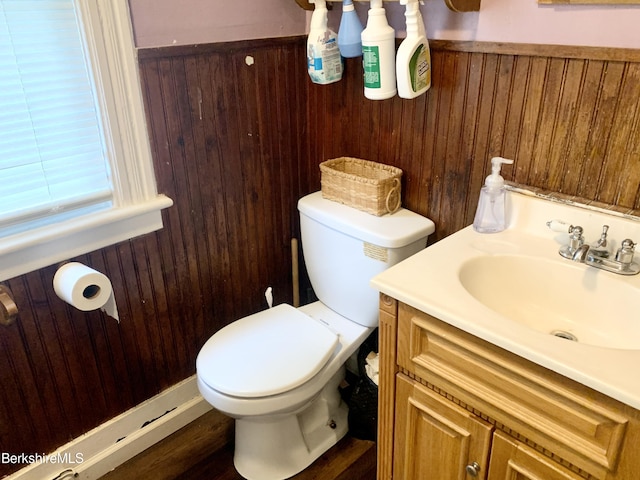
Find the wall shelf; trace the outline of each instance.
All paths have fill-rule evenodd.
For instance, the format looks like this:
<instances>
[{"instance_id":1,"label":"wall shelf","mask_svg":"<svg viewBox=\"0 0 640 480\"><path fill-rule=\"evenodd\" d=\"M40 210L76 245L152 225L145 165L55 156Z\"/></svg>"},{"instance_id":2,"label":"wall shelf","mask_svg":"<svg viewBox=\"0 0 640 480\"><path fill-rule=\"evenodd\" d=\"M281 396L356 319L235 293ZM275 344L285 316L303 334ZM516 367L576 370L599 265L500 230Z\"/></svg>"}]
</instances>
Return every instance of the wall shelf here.
<instances>
[{"instance_id":1,"label":"wall shelf","mask_svg":"<svg viewBox=\"0 0 640 480\"><path fill-rule=\"evenodd\" d=\"M446 4L452 11L459 12L475 12L480 10L481 0L444 0ZM313 10L314 6L307 0L295 0L297 4L301 7L306 10ZM332 2L339 2L343 0L326 0ZM385 1L389 1L396 2L400 0L383 0ZM353 0L356 1L368 1L370 0Z\"/></svg>"}]
</instances>

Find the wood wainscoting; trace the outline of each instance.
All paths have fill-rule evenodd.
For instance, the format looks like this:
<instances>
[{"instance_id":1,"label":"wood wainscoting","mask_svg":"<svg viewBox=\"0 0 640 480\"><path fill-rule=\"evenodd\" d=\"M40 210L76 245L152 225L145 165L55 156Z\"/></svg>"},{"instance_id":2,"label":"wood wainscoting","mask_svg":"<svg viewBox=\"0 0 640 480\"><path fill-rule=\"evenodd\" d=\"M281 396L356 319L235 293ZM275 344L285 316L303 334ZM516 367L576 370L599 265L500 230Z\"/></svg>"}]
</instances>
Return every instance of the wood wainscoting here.
<instances>
[{"instance_id":1,"label":"wood wainscoting","mask_svg":"<svg viewBox=\"0 0 640 480\"><path fill-rule=\"evenodd\" d=\"M208 45L140 50L139 61L159 190L174 200L174 206L164 212L164 230L73 259L106 273L112 281L121 319L120 324L98 312L80 313L58 299L51 288L55 265L8 281L21 315L15 324L0 331L0 451L13 454L50 451L194 374L197 351L210 335L233 320L266 307L263 294L268 285L274 288L275 304L291 300L291 238L298 235L296 199L320 187L318 164L325 159L350 155L402 167L404 205L436 221L435 241L471 223L491 155L515 158L515 166L503 168L506 179L627 211L640 208L640 51L551 46L432 42L433 78L431 90L414 100L368 101L363 96L361 60L347 59L344 80L328 86L311 85L305 70L305 38L295 37ZM22 466L1 464L0 477Z\"/></svg>"},{"instance_id":2,"label":"wood wainscoting","mask_svg":"<svg viewBox=\"0 0 640 480\"><path fill-rule=\"evenodd\" d=\"M11 454L49 452L195 373L195 358L203 343L218 329L236 319L267 307L263 292L272 285L275 304L292 300L291 238L297 235L296 200L309 189L300 180L297 161L304 156L305 78L305 51L299 38L196 47L189 51L170 48L140 52L140 67L159 191L174 199L174 206L163 212L164 230L75 258L110 277L120 316L119 323L98 311L85 313L74 309L57 298L51 285L56 265L7 281L20 311L17 322L0 330L0 452ZM0 477L25 465L4 463L0 465Z\"/></svg>"},{"instance_id":3,"label":"wood wainscoting","mask_svg":"<svg viewBox=\"0 0 640 480\"><path fill-rule=\"evenodd\" d=\"M310 154L306 170L311 185L319 185L318 163L324 159L346 155L391 164L403 169L403 205L434 220L437 232L430 240L443 238L472 222L480 189L490 170L490 157L497 156L515 159L515 165L503 167L503 176L508 180L624 211L640 208L640 50L463 42L432 41L432 86L427 93L413 100L394 98L382 101L369 101L362 96L363 83L359 59L348 59L343 80L330 86L309 87L308 117ZM586 232L592 237L600 232Z\"/></svg>"}]
</instances>

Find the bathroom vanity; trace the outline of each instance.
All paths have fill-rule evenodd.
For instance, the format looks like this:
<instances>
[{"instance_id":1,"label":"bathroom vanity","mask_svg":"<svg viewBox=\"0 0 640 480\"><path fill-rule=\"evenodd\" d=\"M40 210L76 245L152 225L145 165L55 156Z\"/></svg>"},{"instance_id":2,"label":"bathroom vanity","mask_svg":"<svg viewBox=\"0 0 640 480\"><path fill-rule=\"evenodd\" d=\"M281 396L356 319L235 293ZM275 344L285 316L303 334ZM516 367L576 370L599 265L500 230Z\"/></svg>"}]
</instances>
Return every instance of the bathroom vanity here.
<instances>
[{"instance_id":1,"label":"bathroom vanity","mask_svg":"<svg viewBox=\"0 0 640 480\"><path fill-rule=\"evenodd\" d=\"M491 344L383 294L380 303L380 380L378 443L378 480L472 479L501 480L577 480L581 479L634 480L640 477L640 411Z\"/></svg>"},{"instance_id":2,"label":"bathroom vanity","mask_svg":"<svg viewBox=\"0 0 640 480\"><path fill-rule=\"evenodd\" d=\"M380 293L380 363L378 449L378 480L640 480L640 275L620 275L588 265L579 254L567 259L557 253L570 241L569 232L559 235L546 227L546 221L558 219L582 226L591 246L605 223L618 238L613 239L613 259L628 237L640 242L640 220L510 192L510 227L498 234L482 235L466 227L372 279L372 284Z\"/></svg>"}]
</instances>

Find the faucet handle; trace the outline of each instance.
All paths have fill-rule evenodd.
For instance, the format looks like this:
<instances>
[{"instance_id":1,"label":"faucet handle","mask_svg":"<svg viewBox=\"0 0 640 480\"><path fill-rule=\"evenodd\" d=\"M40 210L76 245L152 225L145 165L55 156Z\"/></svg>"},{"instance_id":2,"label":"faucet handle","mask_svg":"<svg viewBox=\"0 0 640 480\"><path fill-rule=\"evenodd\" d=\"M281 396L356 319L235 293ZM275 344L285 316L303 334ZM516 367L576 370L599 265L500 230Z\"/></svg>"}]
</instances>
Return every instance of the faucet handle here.
<instances>
[{"instance_id":1,"label":"faucet handle","mask_svg":"<svg viewBox=\"0 0 640 480\"><path fill-rule=\"evenodd\" d=\"M582 241L583 228L580 226L575 226L568 223L562 220L555 219L546 222L546 226L553 231L563 233L567 233L571 234L571 240L578 241Z\"/></svg>"},{"instance_id":2,"label":"faucet handle","mask_svg":"<svg viewBox=\"0 0 640 480\"><path fill-rule=\"evenodd\" d=\"M571 240L583 240L583 235L582 237L583 232L583 228L580 226L570 226L568 232L572 235L570 236Z\"/></svg>"},{"instance_id":3,"label":"faucet handle","mask_svg":"<svg viewBox=\"0 0 640 480\"><path fill-rule=\"evenodd\" d=\"M624 265L630 265L633 260L634 253L636 244L630 239L626 239L622 241L621 246L617 251L615 259L619 262Z\"/></svg>"},{"instance_id":4,"label":"faucet handle","mask_svg":"<svg viewBox=\"0 0 640 480\"><path fill-rule=\"evenodd\" d=\"M632 241L633 240L626 238L628 239L623 240L621 246L622 249L629 249L633 251L635 247L637 244Z\"/></svg>"},{"instance_id":5,"label":"faucet handle","mask_svg":"<svg viewBox=\"0 0 640 480\"><path fill-rule=\"evenodd\" d=\"M546 222L546 226L553 231L561 233L570 233L574 227L566 222L562 220L555 219Z\"/></svg>"},{"instance_id":6,"label":"faucet handle","mask_svg":"<svg viewBox=\"0 0 640 480\"><path fill-rule=\"evenodd\" d=\"M568 246L570 251L574 253L583 246L584 242L583 232L583 228L580 226L570 226L569 229L570 236L569 238L569 242Z\"/></svg>"}]
</instances>

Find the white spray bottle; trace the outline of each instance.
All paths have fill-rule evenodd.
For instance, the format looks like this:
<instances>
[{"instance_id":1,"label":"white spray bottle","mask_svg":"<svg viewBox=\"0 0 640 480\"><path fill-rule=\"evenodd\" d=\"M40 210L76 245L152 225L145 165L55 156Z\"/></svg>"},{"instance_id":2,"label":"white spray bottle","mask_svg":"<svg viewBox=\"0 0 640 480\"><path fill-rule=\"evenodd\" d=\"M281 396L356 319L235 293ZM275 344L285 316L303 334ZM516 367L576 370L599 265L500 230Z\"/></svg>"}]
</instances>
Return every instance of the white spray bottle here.
<instances>
[{"instance_id":1,"label":"white spray bottle","mask_svg":"<svg viewBox=\"0 0 640 480\"><path fill-rule=\"evenodd\" d=\"M307 42L307 65L309 76L314 83L321 84L328 84L338 81L342 78L343 70L343 60L340 54L337 41L337 34L328 27L328 13L325 0L311 0L315 5L310 24L310 30Z\"/></svg>"},{"instance_id":2,"label":"white spray bottle","mask_svg":"<svg viewBox=\"0 0 640 480\"><path fill-rule=\"evenodd\" d=\"M492 169L492 173L485 179L485 185L481 188L479 200L473 224L473 229L480 233L496 233L502 231L506 228L506 216L505 212L506 194L506 190L504 184L504 179L500 174L501 164L512 164L514 160L506 159L499 157L495 157L491 159Z\"/></svg>"}]
</instances>

